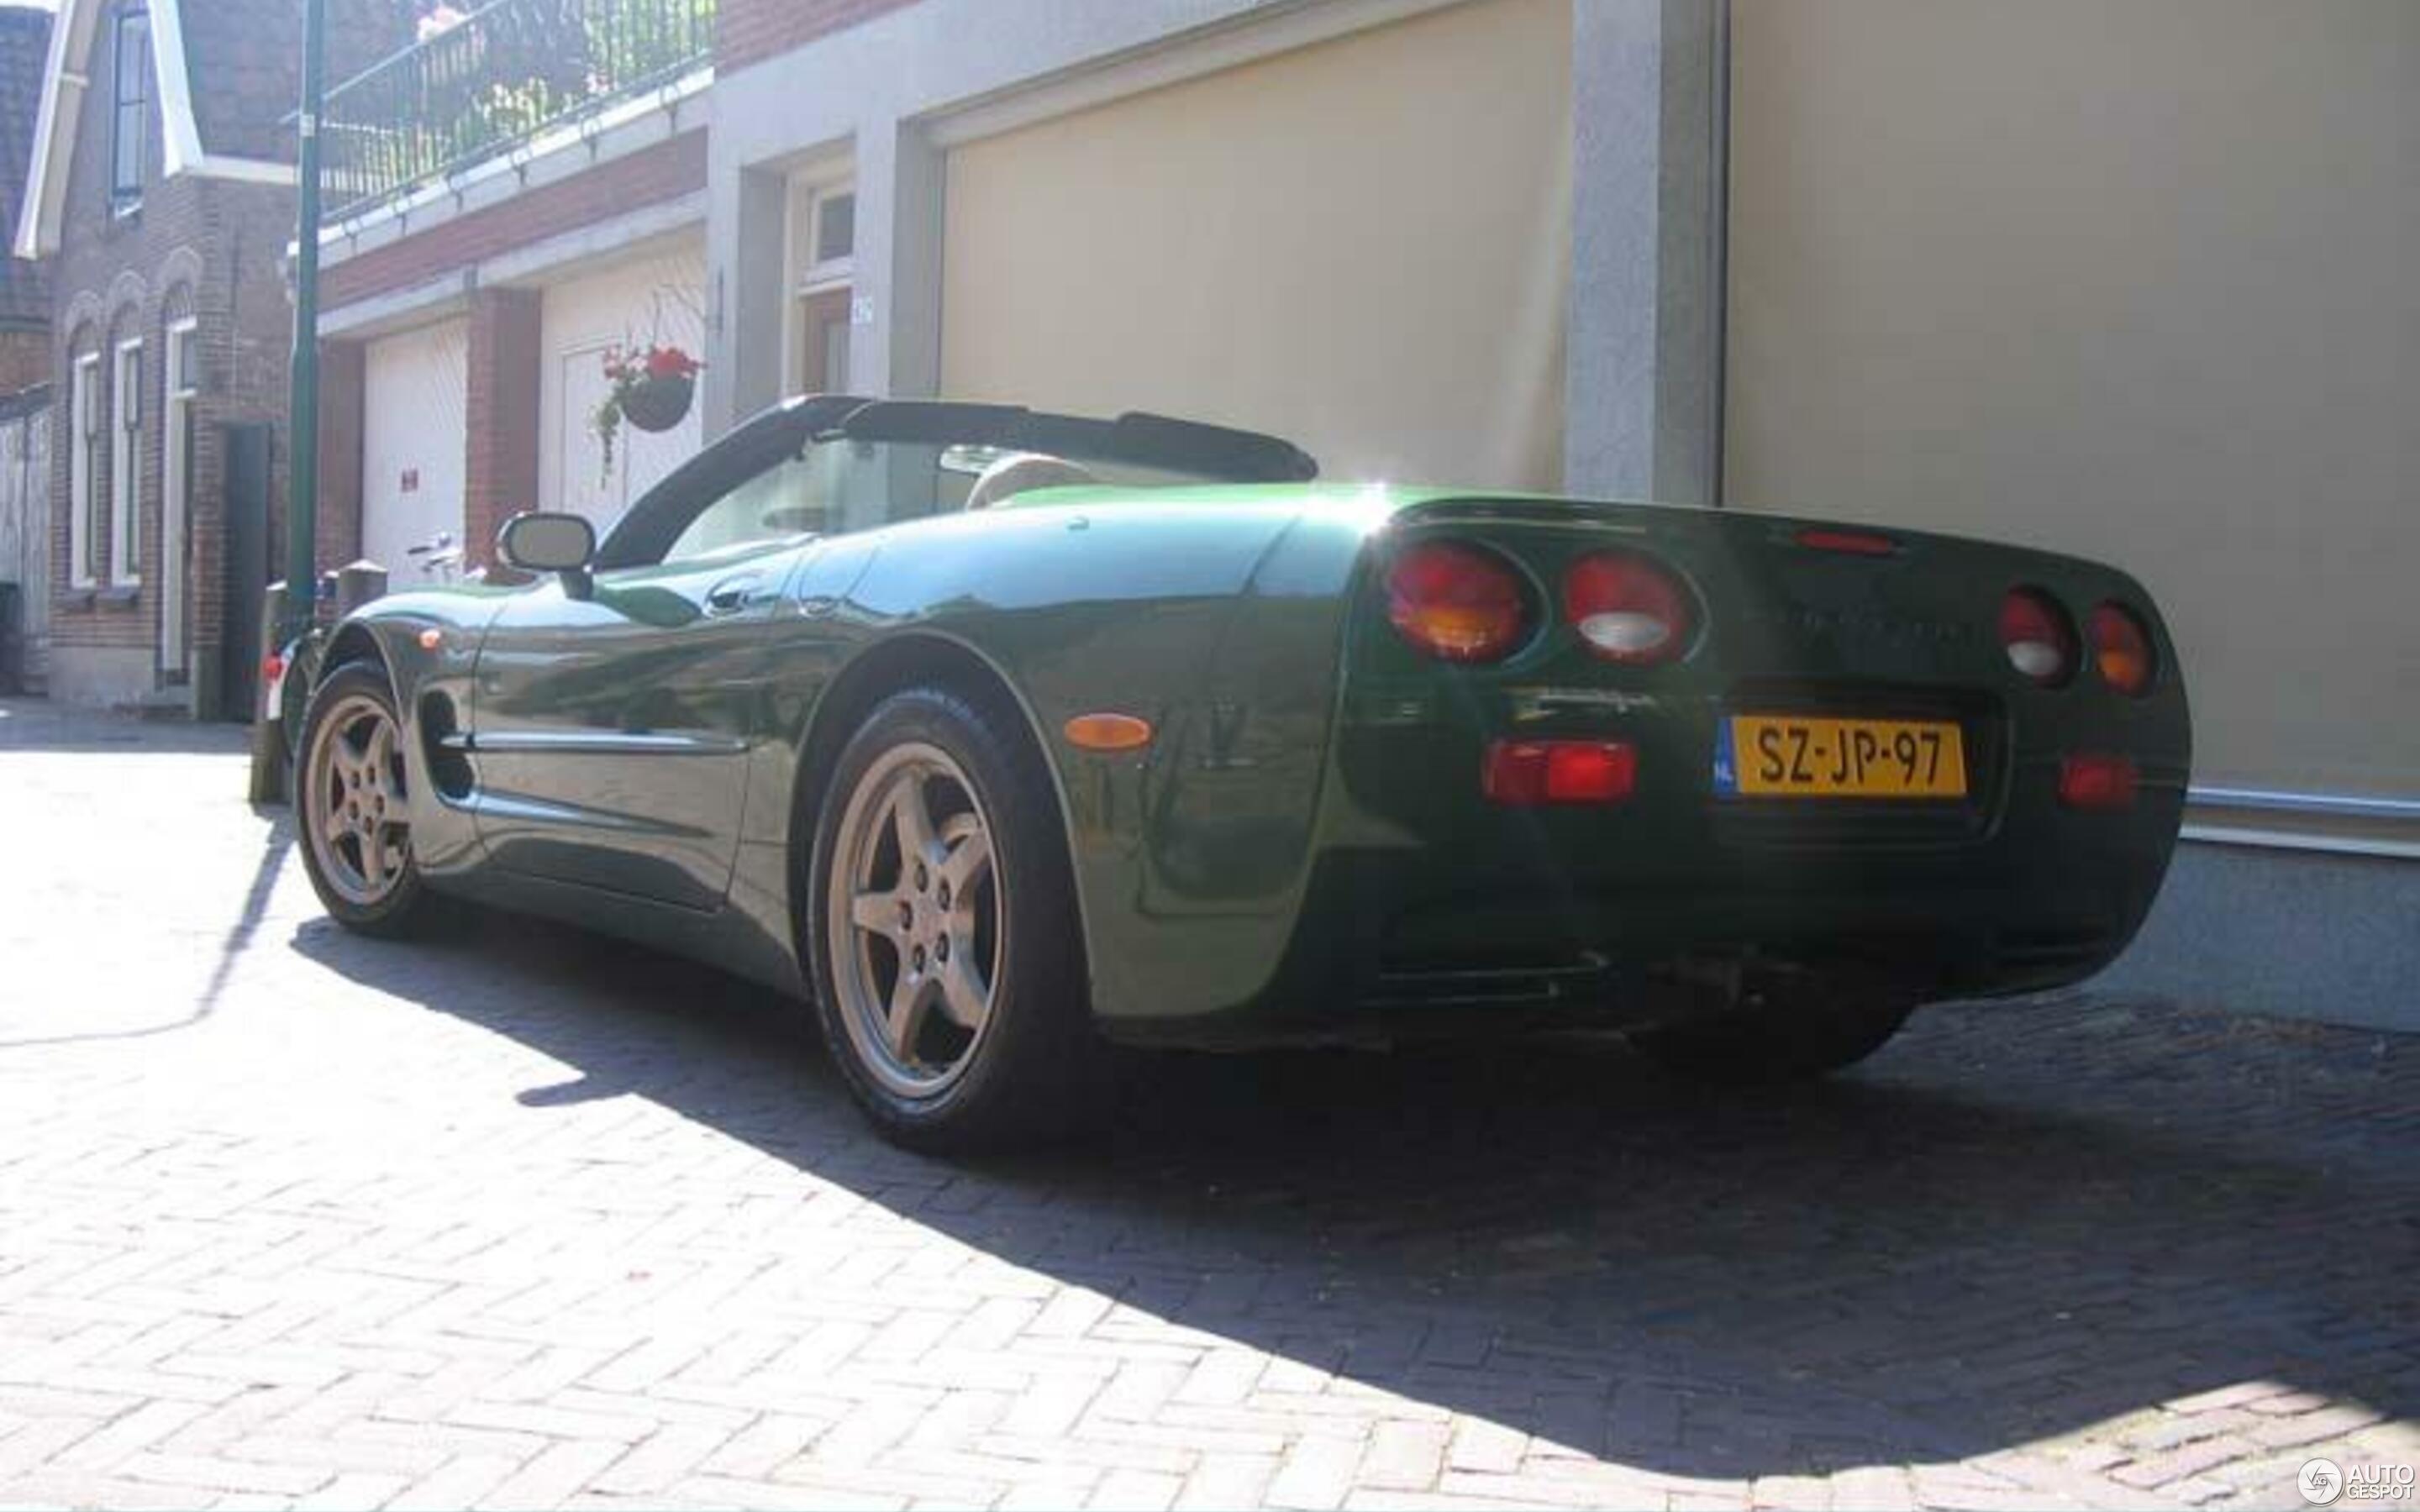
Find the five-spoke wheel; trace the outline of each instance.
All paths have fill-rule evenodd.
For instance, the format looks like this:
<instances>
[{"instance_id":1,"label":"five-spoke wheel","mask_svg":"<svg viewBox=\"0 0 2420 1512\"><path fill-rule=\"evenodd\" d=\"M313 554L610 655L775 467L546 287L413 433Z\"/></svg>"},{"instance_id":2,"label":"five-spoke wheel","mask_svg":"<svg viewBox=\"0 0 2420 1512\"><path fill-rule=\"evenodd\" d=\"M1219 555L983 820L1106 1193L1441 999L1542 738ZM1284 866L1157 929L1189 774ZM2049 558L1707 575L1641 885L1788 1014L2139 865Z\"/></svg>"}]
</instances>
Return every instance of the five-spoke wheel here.
<instances>
[{"instance_id":1,"label":"five-spoke wheel","mask_svg":"<svg viewBox=\"0 0 2420 1512\"><path fill-rule=\"evenodd\" d=\"M409 764L392 695L377 668L358 663L336 670L316 692L305 721L297 776L298 814L308 874L331 915L350 927L372 933L398 933L417 910L422 895L411 846Z\"/></svg>"},{"instance_id":2,"label":"five-spoke wheel","mask_svg":"<svg viewBox=\"0 0 2420 1512\"><path fill-rule=\"evenodd\" d=\"M977 1149L1071 1126L1099 1104L1104 1063L1092 1031L1066 841L1049 776L1015 710L951 687L923 686L897 693L872 709L839 755L818 809L805 908L811 968L826 1039L857 1099L893 1138L926 1149Z\"/></svg>"},{"instance_id":3,"label":"five-spoke wheel","mask_svg":"<svg viewBox=\"0 0 2420 1512\"><path fill-rule=\"evenodd\" d=\"M874 1076L903 1096L929 1096L965 1071L986 1030L1001 964L1002 902L987 818L967 773L945 750L923 742L903 742L886 750L857 783L840 818L840 860L829 896L828 937L835 944L834 981L847 1031Z\"/></svg>"}]
</instances>

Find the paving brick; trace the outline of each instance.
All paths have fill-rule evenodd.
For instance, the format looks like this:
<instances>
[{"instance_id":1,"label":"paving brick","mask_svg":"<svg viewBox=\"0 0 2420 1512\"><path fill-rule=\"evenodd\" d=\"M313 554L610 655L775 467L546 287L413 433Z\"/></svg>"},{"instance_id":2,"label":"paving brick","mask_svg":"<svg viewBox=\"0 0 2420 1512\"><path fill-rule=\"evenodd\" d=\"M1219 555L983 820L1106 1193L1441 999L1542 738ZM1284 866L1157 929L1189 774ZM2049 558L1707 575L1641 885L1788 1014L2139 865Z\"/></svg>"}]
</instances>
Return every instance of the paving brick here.
<instances>
[{"instance_id":1,"label":"paving brick","mask_svg":"<svg viewBox=\"0 0 2420 1512\"><path fill-rule=\"evenodd\" d=\"M0 1504L122 1504L1220 1506L2258 1507L2278 1504L2310 1452L2361 1463L2420 1457L2420 1302L2400 1264L2420 1203L2409 1041L2081 995L1921 1014L1884 1056L1823 1091L1712 1100L1650 1074L1614 1047L1457 1046L1451 1053L1137 1062L1138 1100L1114 1139L993 1165L945 1165L874 1143L782 1003L649 953L518 921L396 947L354 940L319 920L276 817L239 804L242 752L212 732L101 724L0 703L0 835L45 862L45 884L0 913L0 956L34 992L0 1018ZM108 861L160 838L93 839L130 785L159 794L181 868L174 887ZM137 918L150 930L108 994L76 988L97 936Z\"/></svg>"}]
</instances>

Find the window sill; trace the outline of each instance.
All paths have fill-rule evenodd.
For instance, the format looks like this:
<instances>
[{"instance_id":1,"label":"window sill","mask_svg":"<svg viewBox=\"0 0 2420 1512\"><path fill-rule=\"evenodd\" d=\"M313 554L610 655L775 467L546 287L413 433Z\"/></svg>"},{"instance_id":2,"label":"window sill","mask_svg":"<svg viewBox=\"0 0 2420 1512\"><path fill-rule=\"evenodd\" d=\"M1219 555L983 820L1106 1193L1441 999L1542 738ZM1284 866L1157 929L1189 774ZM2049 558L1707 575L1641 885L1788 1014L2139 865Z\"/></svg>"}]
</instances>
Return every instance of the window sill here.
<instances>
[{"instance_id":1,"label":"window sill","mask_svg":"<svg viewBox=\"0 0 2420 1512\"><path fill-rule=\"evenodd\" d=\"M141 588L139 584L117 584L95 590L93 594L93 601L99 607L117 609L132 608L139 604L141 599Z\"/></svg>"}]
</instances>

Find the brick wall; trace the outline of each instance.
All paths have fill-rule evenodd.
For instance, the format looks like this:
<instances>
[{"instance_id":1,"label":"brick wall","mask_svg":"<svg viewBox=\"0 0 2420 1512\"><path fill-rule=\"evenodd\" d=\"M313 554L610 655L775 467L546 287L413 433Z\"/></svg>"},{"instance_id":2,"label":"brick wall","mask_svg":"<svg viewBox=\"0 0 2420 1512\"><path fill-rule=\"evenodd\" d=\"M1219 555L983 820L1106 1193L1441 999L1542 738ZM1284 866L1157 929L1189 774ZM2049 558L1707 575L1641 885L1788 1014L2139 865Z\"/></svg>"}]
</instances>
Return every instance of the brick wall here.
<instances>
[{"instance_id":1,"label":"brick wall","mask_svg":"<svg viewBox=\"0 0 2420 1512\"><path fill-rule=\"evenodd\" d=\"M292 306L280 258L293 225L292 192L277 186L157 176L158 152L139 212L116 217L107 203L108 128L104 91L95 89L80 122L54 285L55 317L48 372L63 398L54 408L52 471L54 658L93 648L150 649L160 644L160 584L170 566L181 565L187 585L189 665L197 713L220 714L217 661L229 607L224 425L260 422L272 435L267 560L240 567L264 581L281 575ZM128 594L70 589L71 359L77 351L101 349L129 334L144 340L137 511L141 587ZM196 322L187 551L181 564L162 560L166 326L188 315ZM359 553L358 507L339 497L319 519L320 563L332 566ZM101 507L94 555L106 571L112 457L107 443L96 448L91 484ZM104 351L100 422L113 426Z\"/></svg>"},{"instance_id":2,"label":"brick wall","mask_svg":"<svg viewBox=\"0 0 2420 1512\"><path fill-rule=\"evenodd\" d=\"M915 0L721 0L717 22L716 56L718 70L729 72L780 54L820 37L893 10Z\"/></svg>"},{"instance_id":3,"label":"brick wall","mask_svg":"<svg viewBox=\"0 0 2420 1512\"><path fill-rule=\"evenodd\" d=\"M704 188L706 179L707 140L705 131L691 131L557 182L523 192L508 201L476 210L330 267L322 280L323 305L332 312L342 305L453 274L484 259Z\"/></svg>"},{"instance_id":4,"label":"brick wall","mask_svg":"<svg viewBox=\"0 0 2420 1512\"><path fill-rule=\"evenodd\" d=\"M30 387L49 381L52 378L53 340L47 329L0 330L0 394L14 393Z\"/></svg>"},{"instance_id":5,"label":"brick wall","mask_svg":"<svg viewBox=\"0 0 2420 1512\"><path fill-rule=\"evenodd\" d=\"M473 296L469 319L466 411L469 417L464 509L465 562L492 565L495 533L508 516L534 507L539 485L543 290L501 287L481 289Z\"/></svg>"}]
</instances>

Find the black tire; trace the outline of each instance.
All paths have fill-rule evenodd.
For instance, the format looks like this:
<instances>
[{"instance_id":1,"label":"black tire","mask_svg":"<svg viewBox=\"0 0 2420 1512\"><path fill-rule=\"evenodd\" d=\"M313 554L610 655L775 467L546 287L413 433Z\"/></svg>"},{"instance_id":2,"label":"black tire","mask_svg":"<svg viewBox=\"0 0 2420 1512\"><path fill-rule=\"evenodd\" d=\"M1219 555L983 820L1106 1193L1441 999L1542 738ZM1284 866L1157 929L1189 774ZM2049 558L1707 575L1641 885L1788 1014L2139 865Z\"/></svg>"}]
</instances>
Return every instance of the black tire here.
<instances>
[{"instance_id":1,"label":"black tire","mask_svg":"<svg viewBox=\"0 0 2420 1512\"><path fill-rule=\"evenodd\" d=\"M1635 1048L1665 1069L1696 1080L1723 1086L1770 1086L1816 1078L1861 1061L1888 1041L1914 1010L1909 1004L1784 1001L1633 1032L1629 1038Z\"/></svg>"},{"instance_id":2,"label":"black tire","mask_svg":"<svg viewBox=\"0 0 2420 1512\"><path fill-rule=\"evenodd\" d=\"M1110 1103L1108 1052L1091 1025L1085 958L1067 846L1049 774L1014 711L947 686L918 686L891 696L873 710L839 755L820 799L800 914L811 981L825 1041L856 1100L884 1135L902 1146L936 1153L989 1153L1094 1126ZM890 872L899 898L908 895L909 870L896 827L866 806L880 804L879 788L913 781L921 793L965 794L969 807L928 829L939 834L972 818L988 843L989 902L958 899L991 920L988 949L970 933L961 961L989 964L990 979L981 1026L934 1087L900 1085L927 1070L916 1057L923 1036L966 1033L937 995L929 1011L944 1018L909 1036L907 1054L883 1041L876 1002L895 1005L912 940L940 941L908 919L950 920L949 893L919 894L894 935L841 917L878 887L868 873ZM948 954L919 956L938 975ZM845 869L845 892L834 894L834 880Z\"/></svg>"},{"instance_id":3,"label":"black tire","mask_svg":"<svg viewBox=\"0 0 2420 1512\"><path fill-rule=\"evenodd\" d=\"M389 830L380 835L380 884L373 896L363 896L368 872L362 833L333 839L315 829L323 814L345 808L343 776L330 768L326 740L345 738L350 732L331 732L337 720L358 729L371 707L380 712L394 733L392 786L377 797L381 812L397 797L410 798L423 776L411 759L388 679L376 665L357 661L336 669L312 692L302 725L302 738L296 749L291 788L298 842L310 881L328 915L348 929L367 935L393 938L417 933L433 919L437 899L427 890L411 848L407 819L399 846ZM315 791L314 784L329 785L327 792Z\"/></svg>"}]
</instances>

